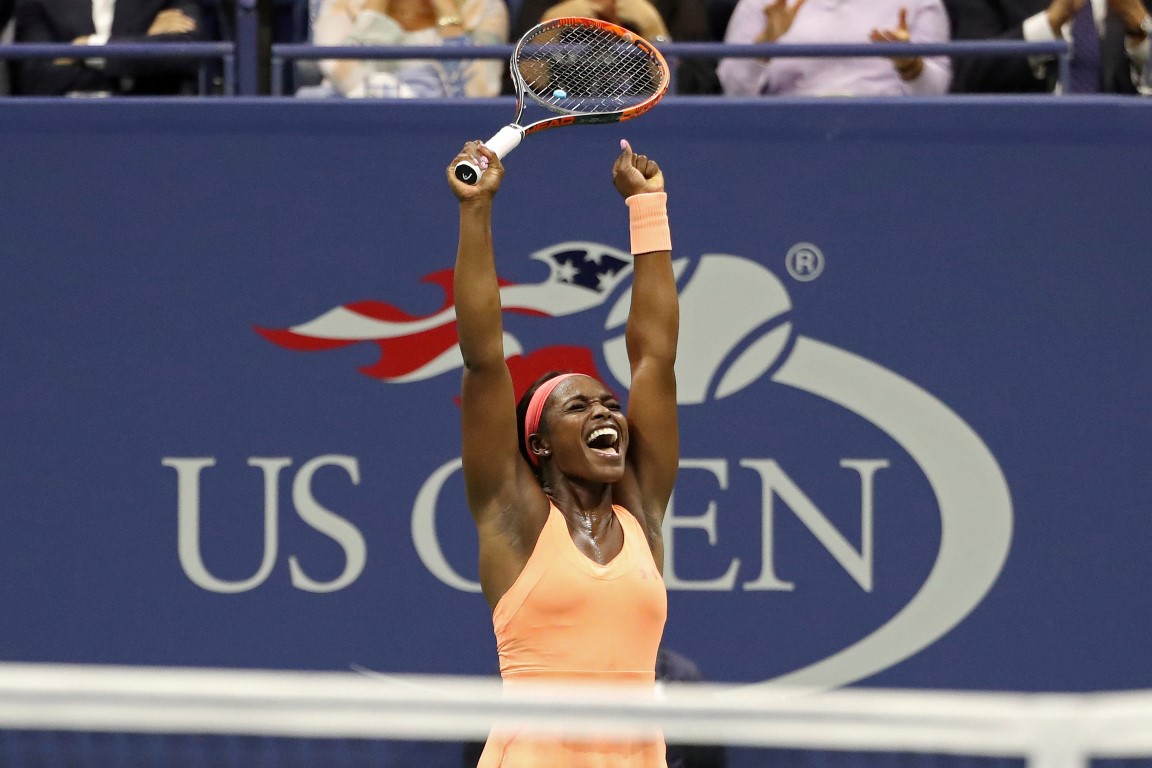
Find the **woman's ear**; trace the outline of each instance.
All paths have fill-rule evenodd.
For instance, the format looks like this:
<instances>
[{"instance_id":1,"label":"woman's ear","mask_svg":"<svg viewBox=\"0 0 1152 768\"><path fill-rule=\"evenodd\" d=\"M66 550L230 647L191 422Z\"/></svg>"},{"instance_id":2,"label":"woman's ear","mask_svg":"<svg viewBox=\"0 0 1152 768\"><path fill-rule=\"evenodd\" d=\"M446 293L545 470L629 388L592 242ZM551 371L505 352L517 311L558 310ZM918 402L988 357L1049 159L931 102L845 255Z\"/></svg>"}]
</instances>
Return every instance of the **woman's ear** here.
<instances>
[{"instance_id":1,"label":"woman's ear","mask_svg":"<svg viewBox=\"0 0 1152 768\"><path fill-rule=\"evenodd\" d=\"M544 438L539 433L535 433L528 438L528 448L530 453L536 457L538 462L542 459L550 456L550 448Z\"/></svg>"}]
</instances>

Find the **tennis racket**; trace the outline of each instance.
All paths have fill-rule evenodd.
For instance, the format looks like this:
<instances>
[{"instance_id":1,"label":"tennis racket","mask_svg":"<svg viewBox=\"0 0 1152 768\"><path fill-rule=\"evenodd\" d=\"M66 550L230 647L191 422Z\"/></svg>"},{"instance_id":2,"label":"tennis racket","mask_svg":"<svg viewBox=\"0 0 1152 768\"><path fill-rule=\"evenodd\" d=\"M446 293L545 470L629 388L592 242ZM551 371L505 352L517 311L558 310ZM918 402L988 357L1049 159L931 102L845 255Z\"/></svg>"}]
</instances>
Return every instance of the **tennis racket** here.
<instances>
[{"instance_id":1,"label":"tennis racket","mask_svg":"<svg viewBox=\"0 0 1152 768\"><path fill-rule=\"evenodd\" d=\"M519 40L510 58L509 67L516 91L516 117L485 144L502 159L519 145L524 136L557 126L619 122L638 117L654 107L666 93L670 82L670 70L662 54L648 41L620 26L596 19L577 17L562 17L536 25ZM463 183L475 185L483 171L476 163L466 160L454 166L454 175ZM528 98L558 116L542 119L526 126L521 125Z\"/></svg>"}]
</instances>

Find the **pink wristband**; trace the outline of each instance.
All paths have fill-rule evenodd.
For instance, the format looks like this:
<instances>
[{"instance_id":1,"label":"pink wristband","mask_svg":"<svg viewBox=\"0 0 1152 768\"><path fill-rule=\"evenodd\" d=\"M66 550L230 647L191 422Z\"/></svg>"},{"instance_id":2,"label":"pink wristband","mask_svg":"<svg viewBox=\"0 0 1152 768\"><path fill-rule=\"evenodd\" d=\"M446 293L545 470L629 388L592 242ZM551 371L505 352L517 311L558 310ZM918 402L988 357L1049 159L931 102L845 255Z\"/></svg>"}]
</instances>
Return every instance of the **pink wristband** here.
<instances>
[{"instance_id":1,"label":"pink wristband","mask_svg":"<svg viewBox=\"0 0 1152 768\"><path fill-rule=\"evenodd\" d=\"M634 195L625 199L630 211L631 253L634 255L671 250L670 230L666 207L667 195L664 191Z\"/></svg>"}]
</instances>

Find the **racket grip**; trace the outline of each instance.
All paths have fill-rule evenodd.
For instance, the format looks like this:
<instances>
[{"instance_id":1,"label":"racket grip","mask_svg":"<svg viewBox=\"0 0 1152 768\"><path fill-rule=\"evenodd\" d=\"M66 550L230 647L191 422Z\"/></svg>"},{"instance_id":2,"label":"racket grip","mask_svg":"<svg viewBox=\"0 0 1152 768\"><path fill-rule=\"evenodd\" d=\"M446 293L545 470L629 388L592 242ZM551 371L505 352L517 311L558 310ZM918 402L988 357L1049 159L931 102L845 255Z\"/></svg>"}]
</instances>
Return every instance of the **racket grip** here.
<instances>
[{"instance_id":1,"label":"racket grip","mask_svg":"<svg viewBox=\"0 0 1152 768\"><path fill-rule=\"evenodd\" d=\"M524 129L517 125L508 125L503 128L484 145L494 152L502 159L520 144L524 134ZM460 181L467 184L476 184L483 173L483 169L471 161L465 160L456 165L453 172L456 178Z\"/></svg>"}]
</instances>

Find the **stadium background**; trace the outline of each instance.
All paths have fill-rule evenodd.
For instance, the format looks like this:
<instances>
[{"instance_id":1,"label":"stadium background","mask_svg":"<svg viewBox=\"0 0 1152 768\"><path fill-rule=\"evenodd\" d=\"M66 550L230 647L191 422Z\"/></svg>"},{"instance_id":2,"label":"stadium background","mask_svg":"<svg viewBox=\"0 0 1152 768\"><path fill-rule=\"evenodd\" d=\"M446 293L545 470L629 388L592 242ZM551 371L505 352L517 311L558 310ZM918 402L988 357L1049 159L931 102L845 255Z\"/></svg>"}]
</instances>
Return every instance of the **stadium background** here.
<instances>
[{"instance_id":1,"label":"stadium background","mask_svg":"<svg viewBox=\"0 0 1152 768\"><path fill-rule=\"evenodd\" d=\"M747 283L701 278L693 294L714 355L691 370L711 385L682 410L685 467L676 500L675 570L665 642L721 682L761 682L810 668L874 634L918 596L946 551L954 592L987 582L953 606L936 603L929 627L896 622L880 651L811 679L830 686L1080 692L1152 688L1148 658L1152 464L1147 148L1152 108L1137 100L1066 98L752 103L674 98L635 124L554 131L529 138L510 158L495 220L500 275L517 284L543 284L549 273L531 254L572 242L626 249L626 220L607 173L619 137L660 159L669 179L675 248L688 276L738 261L774 298L748 306L749 328L720 311L747 302ZM483 599L461 587L475 578L474 538L451 463L458 455L457 370L398 384L363 374L382 354L372 341L307 353L274 344L256 330L291 328L351 302L382 302L418 319L444 308L445 294L427 278L453 266L456 210L442 171L463 140L486 136L508 119L512 103L306 103L241 99L117 103L11 102L0 111L3 335L0 578L0 657L7 661L320 670L495 674L495 645ZM1000 472L1009 504L977 511L986 529L942 513L944 491L900 435L922 422L911 409L922 398L943 423L967 425L960 445L949 431L932 461L977 485ZM585 311L557 318L508 316L526 353L559 343L581 346L610 381L611 310L627 286L626 278ZM788 375L789 363L812 344L827 348L879 405L856 408ZM231 590L205 588L180 550L180 491L199 478L197 550L205 572ZM818 250L822 272L788 271L787 254L800 243ZM438 470L446 474L431 516L416 509ZM752 371L721 397L716 383L742 360ZM442 564L420 536L412 521L435 528ZM757 341L779 328L783 348L766 352Z\"/></svg>"}]
</instances>

